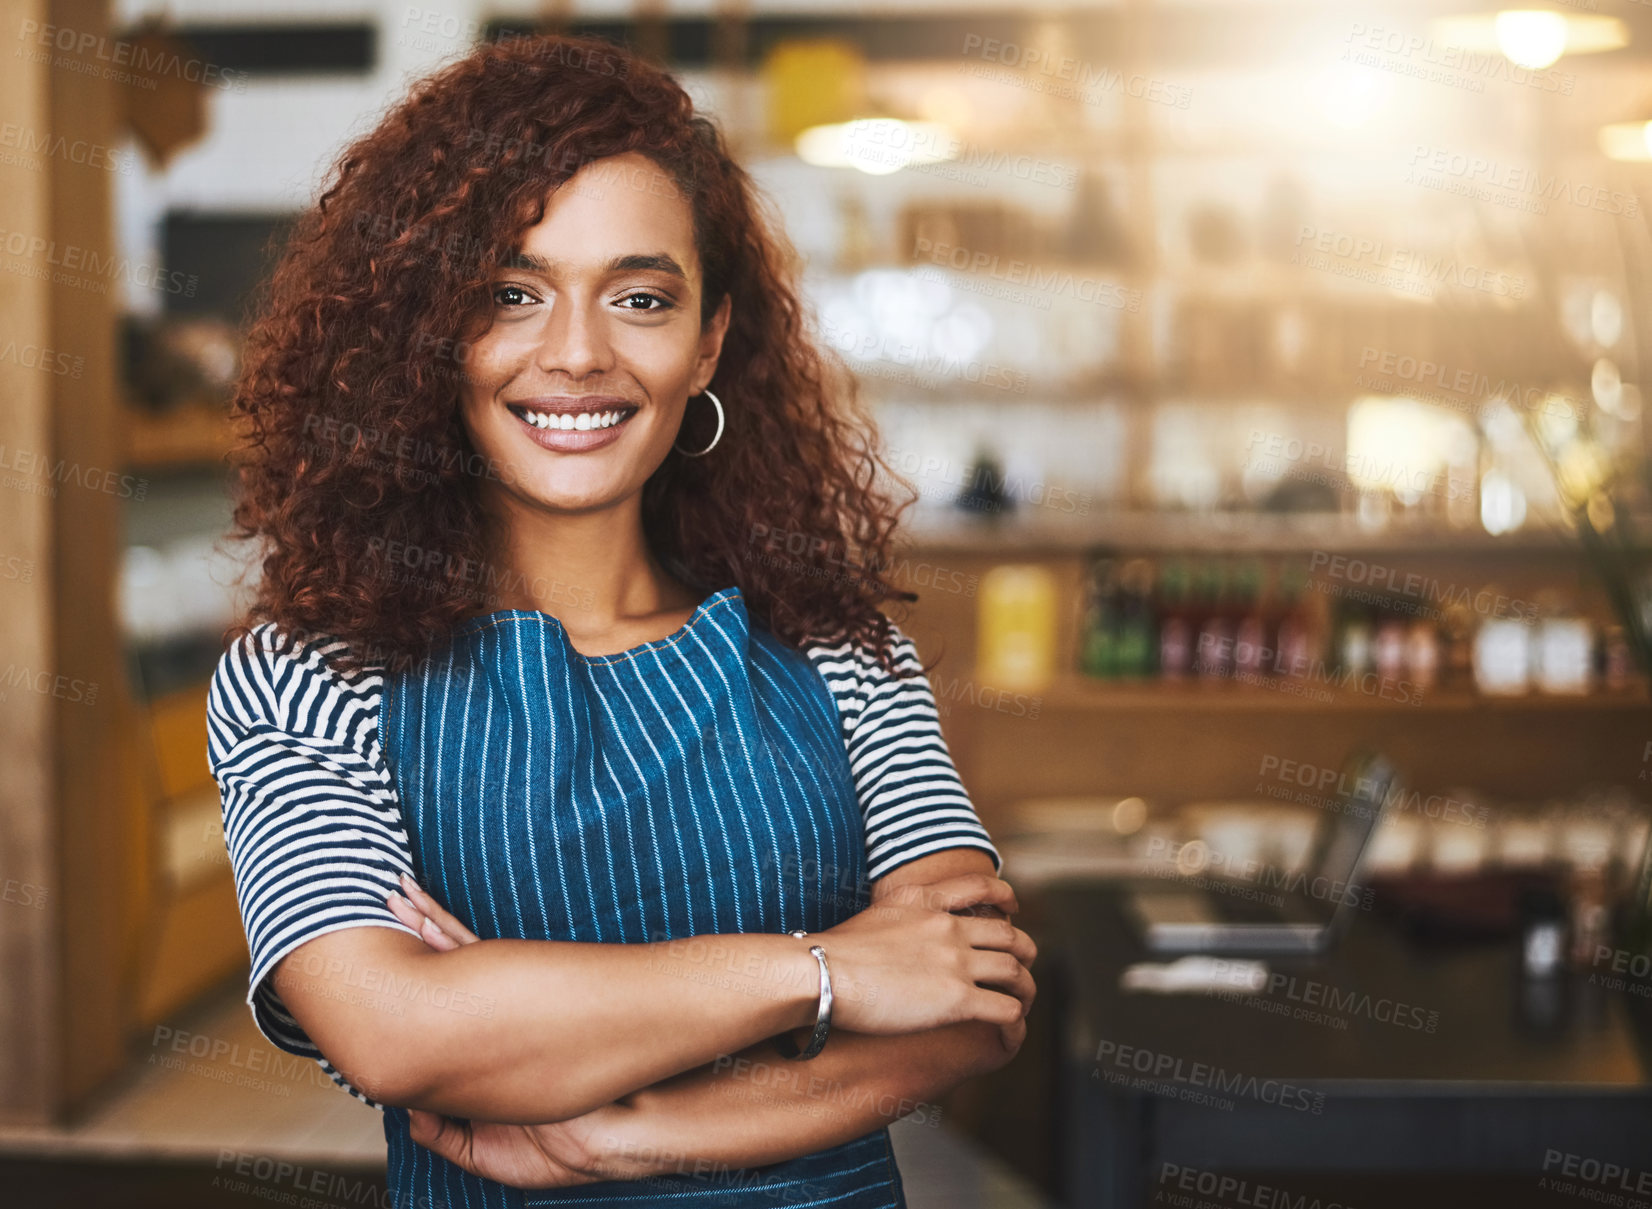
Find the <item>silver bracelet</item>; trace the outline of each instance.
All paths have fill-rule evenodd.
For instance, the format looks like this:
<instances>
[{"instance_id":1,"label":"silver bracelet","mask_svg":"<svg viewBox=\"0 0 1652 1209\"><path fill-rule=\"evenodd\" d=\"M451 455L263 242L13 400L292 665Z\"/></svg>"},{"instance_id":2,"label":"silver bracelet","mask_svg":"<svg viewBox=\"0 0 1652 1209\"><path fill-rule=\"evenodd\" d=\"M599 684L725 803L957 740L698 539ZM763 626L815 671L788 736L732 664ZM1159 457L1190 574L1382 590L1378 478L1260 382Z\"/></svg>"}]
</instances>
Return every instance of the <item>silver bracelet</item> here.
<instances>
[{"instance_id":1,"label":"silver bracelet","mask_svg":"<svg viewBox=\"0 0 1652 1209\"><path fill-rule=\"evenodd\" d=\"M819 965L820 977L820 995L813 1035L807 1047L800 1052L788 1033L774 1037L775 1046L784 1057L794 1060L812 1059L820 1052L826 1042L830 1027L833 996L825 951L819 944L810 945L809 952L815 957ZM808 935L805 931L797 930L789 934L802 939Z\"/></svg>"}]
</instances>

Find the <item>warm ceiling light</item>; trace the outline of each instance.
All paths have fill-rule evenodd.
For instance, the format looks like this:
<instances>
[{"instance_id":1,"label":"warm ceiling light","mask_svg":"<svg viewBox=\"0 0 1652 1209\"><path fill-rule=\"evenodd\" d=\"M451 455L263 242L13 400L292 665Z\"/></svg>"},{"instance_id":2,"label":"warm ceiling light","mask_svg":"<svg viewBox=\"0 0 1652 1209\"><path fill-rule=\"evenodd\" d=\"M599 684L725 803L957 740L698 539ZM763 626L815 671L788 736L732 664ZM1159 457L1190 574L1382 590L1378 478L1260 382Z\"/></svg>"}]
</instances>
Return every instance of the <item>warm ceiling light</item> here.
<instances>
[{"instance_id":1,"label":"warm ceiling light","mask_svg":"<svg viewBox=\"0 0 1652 1209\"><path fill-rule=\"evenodd\" d=\"M1603 154L1615 161L1642 162L1652 160L1652 122L1638 121L1612 124L1601 127L1597 136L1598 144Z\"/></svg>"},{"instance_id":2,"label":"warm ceiling light","mask_svg":"<svg viewBox=\"0 0 1652 1209\"><path fill-rule=\"evenodd\" d=\"M939 162L955 158L958 140L949 127L936 122L911 122L884 117L854 119L848 122L814 126L802 131L795 140L796 153L805 162L819 166L852 167L873 175L889 174L908 166Z\"/></svg>"},{"instance_id":3,"label":"warm ceiling light","mask_svg":"<svg viewBox=\"0 0 1652 1209\"><path fill-rule=\"evenodd\" d=\"M1620 48L1629 44L1628 26L1616 18L1592 14L1566 13L1542 9L1515 9L1444 18L1435 23L1434 31L1438 41L1470 51L1500 53L1517 65L1532 70L1547 68L1565 54L1596 53Z\"/></svg>"},{"instance_id":4,"label":"warm ceiling light","mask_svg":"<svg viewBox=\"0 0 1652 1209\"><path fill-rule=\"evenodd\" d=\"M1497 13L1494 25L1496 41L1503 54L1515 64L1534 70L1548 67L1558 60L1567 49L1568 39L1567 19L1563 14L1539 10L1511 10Z\"/></svg>"}]
</instances>

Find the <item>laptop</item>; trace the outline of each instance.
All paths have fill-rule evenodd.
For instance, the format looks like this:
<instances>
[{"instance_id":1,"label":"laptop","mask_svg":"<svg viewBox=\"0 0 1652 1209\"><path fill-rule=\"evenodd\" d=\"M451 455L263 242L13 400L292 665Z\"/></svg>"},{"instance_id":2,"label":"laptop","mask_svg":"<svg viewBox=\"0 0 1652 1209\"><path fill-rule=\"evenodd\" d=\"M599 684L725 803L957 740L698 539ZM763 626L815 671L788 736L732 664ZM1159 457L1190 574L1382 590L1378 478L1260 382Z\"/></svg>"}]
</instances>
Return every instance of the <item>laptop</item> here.
<instances>
[{"instance_id":1,"label":"laptop","mask_svg":"<svg viewBox=\"0 0 1652 1209\"><path fill-rule=\"evenodd\" d=\"M1300 871L1265 870L1253 880L1219 876L1200 877L1201 886L1171 885L1134 890L1125 901L1147 949L1160 954L1212 953L1266 955L1315 954L1325 951L1363 903L1367 890L1355 882L1364 854L1398 785L1393 765L1378 752L1360 751L1345 761L1340 785L1344 787L1335 810L1328 808L1316 828L1309 854Z\"/></svg>"}]
</instances>

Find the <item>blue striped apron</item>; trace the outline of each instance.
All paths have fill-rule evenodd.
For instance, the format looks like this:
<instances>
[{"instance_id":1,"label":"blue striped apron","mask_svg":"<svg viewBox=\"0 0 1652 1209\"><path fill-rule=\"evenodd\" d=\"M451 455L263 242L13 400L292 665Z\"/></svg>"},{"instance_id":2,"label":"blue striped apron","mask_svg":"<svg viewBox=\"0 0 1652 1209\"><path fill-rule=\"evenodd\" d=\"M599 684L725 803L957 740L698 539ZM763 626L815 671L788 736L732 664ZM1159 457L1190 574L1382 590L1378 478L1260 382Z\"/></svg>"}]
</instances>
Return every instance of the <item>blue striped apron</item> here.
<instances>
[{"instance_id":1,"label":"blue striped apron","mask_svg":"<svg viewBox=\"0 0 1652 1209\"><path fill-rule=\"evenodd\" d=\"M616 655L592 657L575 652L556 618L531 610L502 610L460 623L449 647L423 664L386 679L381 718L385 755L398 791L418 881L479 937L635 943L717 933L821 931L864 906L866 862L862 821L832 692L806 656L751 622L737 586L711 594L678 632ZM905 1205L887 1128L798 1159L734 1171L697 1169L691 1156L669 1174L560 1189L522 1190L475 1176L410 1140L406 1110L385 1107L389 1188L398 1209L565 1206L888 1209Z\"/></svg>"}]
</instances>

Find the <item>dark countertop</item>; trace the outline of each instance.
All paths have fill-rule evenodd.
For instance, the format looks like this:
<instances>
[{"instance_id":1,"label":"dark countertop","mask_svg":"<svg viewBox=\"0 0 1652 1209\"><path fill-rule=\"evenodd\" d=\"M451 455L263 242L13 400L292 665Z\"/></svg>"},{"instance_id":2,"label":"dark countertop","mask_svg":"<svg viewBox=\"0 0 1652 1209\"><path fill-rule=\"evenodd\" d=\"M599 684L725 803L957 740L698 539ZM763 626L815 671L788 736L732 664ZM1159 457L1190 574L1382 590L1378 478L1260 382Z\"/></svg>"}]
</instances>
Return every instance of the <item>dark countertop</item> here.
<instances>
[{"instance_id":1,"label":"dark countertop","mask_svg":"<svg viewBox=\"0 0 1652 1209\"><path fill-rule=\"evenodd\" d=\"M1130 963L1155 959L1144 951L1120 906L1125 884L1061 882L1040 891L1041 943L1059 950L1065 992L1060 1052L1071 1066L1134 1074L1149 1050L1154 1068L1171 1072L1169 1083L1197 1078L1192 1064L1357 1094L1584 1090L1652 1094L1652 1064L1635 1019L1652 994L1652 979L1614 981L1608 966L1542 983L1522 980L1514 942L1428 947L1412 944L1389 922L1363 909L1330 955L1325 959L1267 958L1270 981L1258 994L1160 994L1120 989L1119 975Z\"/></svg>"}]
</instances>

